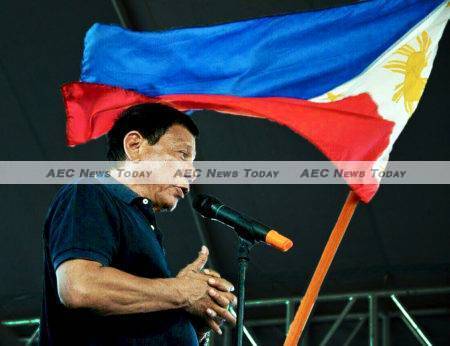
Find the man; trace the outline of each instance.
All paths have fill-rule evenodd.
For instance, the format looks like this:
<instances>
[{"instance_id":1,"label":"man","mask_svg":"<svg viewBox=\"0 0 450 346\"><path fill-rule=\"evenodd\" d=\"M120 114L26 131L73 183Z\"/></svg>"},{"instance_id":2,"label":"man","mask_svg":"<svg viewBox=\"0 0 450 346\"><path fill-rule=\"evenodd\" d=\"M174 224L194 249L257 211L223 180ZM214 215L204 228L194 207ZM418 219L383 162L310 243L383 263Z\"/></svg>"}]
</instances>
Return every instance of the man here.
<instances>
[{"instance_id":1,"label":"man","mask_svg":"<svg viewBox=\"0 0 450 346\"><path fill-rule=\"evenodd\" d=\"M174 210L179 200L189 192L189 176L181 177L176 184L134 184L124 180L116 169L112 169L109 177L99 178L96 184L70 184L60 189L49 210L44 227L45 269L43 309L41 320L41 345L196 345L210 328L221 335L220 325L224 320L234 324L235 319L228 310L229 304L236 304L236 297L230 292L235 289L215 271L202 269L208 259L208 249L203 247L195 261L188 265L174 277L170 274L161 242L161 234L156 225L154 212ZM179 162L186 172L193 168L197 127L187 115L169 107L158 104L142 104L128 108L117 121L108 135L108 159L124 163L146 161Z\"/></svg>"}]
</instances>

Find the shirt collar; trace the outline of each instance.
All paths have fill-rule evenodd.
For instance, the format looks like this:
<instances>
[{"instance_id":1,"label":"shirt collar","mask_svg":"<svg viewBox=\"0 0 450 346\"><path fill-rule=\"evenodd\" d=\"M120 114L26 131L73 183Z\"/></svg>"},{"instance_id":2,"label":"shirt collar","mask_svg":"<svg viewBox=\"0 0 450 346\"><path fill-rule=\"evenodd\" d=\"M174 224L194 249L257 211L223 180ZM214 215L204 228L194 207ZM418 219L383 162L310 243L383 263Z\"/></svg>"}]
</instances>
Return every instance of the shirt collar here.
<instances>
[{"instance_id":1,"label":"shirt collar","mask_svg":"<svg viewBox=\"0 0 450 346\"><path fill-rule=\"evenodd\" d=\"M128 204L132 204L136 199L142 199L142 197L132 190L129 187L110 176L97 176L96 179L98 180L116 197ZM150 205L150 200L148 200Z\"/></svg>"},{"instance_id":2,"label":"shirt collar","mask_svg":"<svg viewBox=\"0 0 450 346\"><path fill-rule=\"evenodd\" d=\"M146 216L150 219L151 225L152 230L156 233L156 236L165 254L165 251L161 241L163 237L161 231L157 228L156 224L155 213L154 214L152 203L150 199L142 197L132 190L127 186L109 175L97 176L96 175L96 179L102 183L108 190L113 195L129 205L133 204L142 210Z\"/></svg>"}]
</instances>

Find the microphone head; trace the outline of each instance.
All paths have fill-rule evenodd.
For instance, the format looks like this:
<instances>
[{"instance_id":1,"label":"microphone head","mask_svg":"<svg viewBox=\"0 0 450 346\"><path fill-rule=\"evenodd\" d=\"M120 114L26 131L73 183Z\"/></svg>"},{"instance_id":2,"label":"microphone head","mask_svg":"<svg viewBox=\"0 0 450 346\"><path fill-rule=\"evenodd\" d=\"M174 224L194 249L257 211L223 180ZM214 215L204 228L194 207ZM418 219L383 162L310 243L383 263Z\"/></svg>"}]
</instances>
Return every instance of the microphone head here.
<instances>
[{"instance_id":1,"label":"microphone head","mask_svg":"<svg viewBox=\"0 0 450 346\"><path fill-rule=\"evenodd\" d=\"M203 216L207 218L212 218L215 216L214 211L212 207L213 204L222 204L219 200L214 197L204 194L197 194L193 200L192 204L193 208Z\"/></svg>"}]
</instances>

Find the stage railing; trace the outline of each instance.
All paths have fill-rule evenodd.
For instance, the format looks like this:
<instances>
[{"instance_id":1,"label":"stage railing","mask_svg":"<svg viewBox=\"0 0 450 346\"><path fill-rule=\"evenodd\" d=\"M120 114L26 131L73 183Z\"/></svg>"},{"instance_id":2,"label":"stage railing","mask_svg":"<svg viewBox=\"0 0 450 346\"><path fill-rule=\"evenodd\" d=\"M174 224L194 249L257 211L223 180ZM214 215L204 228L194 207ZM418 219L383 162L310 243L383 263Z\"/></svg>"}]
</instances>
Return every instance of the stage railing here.
<instances>
[{"instance_id":1,"label":"stage railing","mask_svg":"<svg viewBox=\"0 0 450 346\"><path fill-rule=\"evenodd\" d=\"M368 346L390 346L390 322L392 318L400 318L415 337L421 345L432 345L432 336L428 336L417 321L416 317L428 316L450 315L450 308L429 308L409 310L402 301L403 297L419 296L450 295L450 287L441 287L439 288L424 288L397 290L374 291L358 292L342 294L327 294L319 296L318 303L335 302L342 301L346 303L340 313L327 315L321 314L312 316L310 323L317 323L332 322L331 326L322 338L318 345L323 346L333 344L332 339L336 332L344 321L352 320L357 322L345 341L344 345L349 345L367 321L368 327ZM252 319L245 321L246 330L245 334L251 345L258 345L257 334L252 331L253 327L272 326L283 326L286 334L293 319L295 309L301 301L296 297L284 297L278 298L251 300L246 301L246 310L279 306L284 307L284 315L279 318ZM8 320L0 322L4 326L12 328L27 326L37 326L30 337L21 339L26 345L34 345L39 335L39 318L34 318L15 320ZM224 327L224 336L212 338L210 344L217 346L221 345L226 346L232 345L231 328ZM367 311L351 312L355 302L367 301ZM394 310L386 310L379 309L379 299L390 300ZM300 345L307 345L308 341L306 337ZM381 321L381 333L379 326Z\"/></svg>"},{"instance_id":2,"label":"stage railing","mask_svg":"<svg viewBox=\"0 0 450 346\"><path fill-rule=\"evenodd\" d=\"M397 290L371 291L340 294L327 294L319 296L318 303L322 303L342 301L346 303L340 313L325 315L312 315L310 323L333 323L317 345L334 345L332 339L336 332L344 321L352 320L357 322L345 341L343 345L349 345L367 322L368 328L367 338L369 346L390 346L390 322L392 318L400 318L416 338L421 345L432 345L432 338L427 335L416 321L416 317L429 316L450 315L450 308L429 308L410 310L401 302L402 297L419 296L450 295L450 287L442 287L438 288L424 288ZM296 308L300 302L300 298L292 297L251 300L246 302L246 309L263 308L278 306L284 306L285 311L283 316L279 318L250 319L244 323L252 339L250 343L254 346L258 344L257 333L252 332L253 327L272 326L283 326L286 334L292 321ZM231 329L225 328L225 340L215 339L215 345L231 346ZM351 313L354 303L362 301L367 301L367 309L363 312ZM378 306L380 298L391 301L393 310L381 311ZM310 345L306 336L299 345ZM378 323L381 322L381 331Z\"/></svg>"}]
</instances>

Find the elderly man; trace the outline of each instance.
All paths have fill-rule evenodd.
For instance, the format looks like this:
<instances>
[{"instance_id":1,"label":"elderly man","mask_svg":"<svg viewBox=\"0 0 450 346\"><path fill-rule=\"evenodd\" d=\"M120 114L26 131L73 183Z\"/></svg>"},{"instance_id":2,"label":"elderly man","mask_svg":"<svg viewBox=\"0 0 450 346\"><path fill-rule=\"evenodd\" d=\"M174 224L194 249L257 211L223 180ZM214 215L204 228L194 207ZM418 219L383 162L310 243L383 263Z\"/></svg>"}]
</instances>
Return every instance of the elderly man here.
<instances>
[{"instance_id":1,"label":"elderly man","mask_svg":"<svg viewBox=\"0 0 450 346\"><path fill-rule=\"evenodd\" d=\"M72 184L61 187L49 210L44 227L45 271L43 307L41 319L41 345L196 345L204 340L209 329L221 334L220 324L225 321L235 324L235 320L228 310L229 304L236 304L236 298L231 292L235 288L213 270L202 270L208 258L208 248L202 247L197 259L174 276L170 274L161 240L161 234L155 222L155 212L171 211L189 191L189 177L184 177L175 184L136 184L127 182L114 168L108 177L97 180L98 184ZM196 151L195 144L198 128L188 116L170 107L158 104L140 104L129 108L121 115L108 135L108 159L124 163L142 161L181 162L183 167L192 169Z\"/></svg>"}]
</instances>

